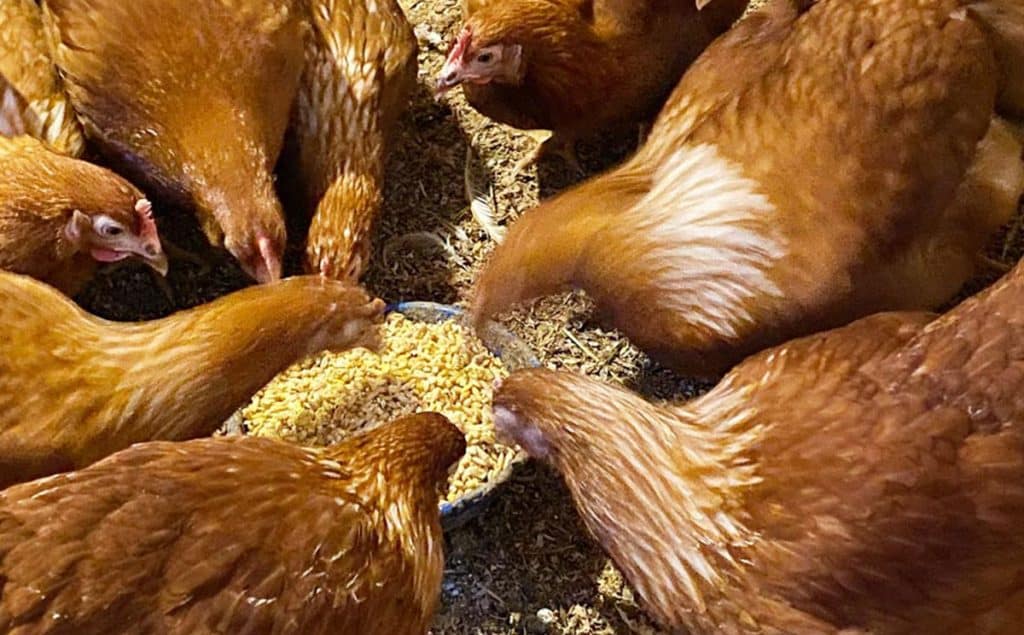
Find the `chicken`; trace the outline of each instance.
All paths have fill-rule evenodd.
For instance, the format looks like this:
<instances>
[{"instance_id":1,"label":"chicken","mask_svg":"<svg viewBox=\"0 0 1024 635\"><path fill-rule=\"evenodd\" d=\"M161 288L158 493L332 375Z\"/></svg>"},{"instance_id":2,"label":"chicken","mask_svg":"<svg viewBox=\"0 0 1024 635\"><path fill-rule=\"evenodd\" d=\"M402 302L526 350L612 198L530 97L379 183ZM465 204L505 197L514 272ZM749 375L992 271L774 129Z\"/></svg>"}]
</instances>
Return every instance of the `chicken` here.
<instances>
[{"instance_id":1,"label":"chicken","mask_svg":"<svg viewBox=\"0 0 1024 635\"><path fill-rule=\"evenodd\" d=\"M714 0L703 2L680 0L465 0L463 6L465 20L437 80L437 92L444 92L461 83L467 102L490 119L518 128L552 130L552 135L529 161L553 152L575 164L574 142L610 126L654 115L685 69L716 36L727 29L747 5L747 0Z\"/></svg>"},{"instance_id":2,"label":"chicken","mask_svg":"<svg viewBox=\"0 0 1024 635\"><path fill-rule=\"evenodd\" d=\"M785 0L778 0L763 13L753 14L713 44L685 75L642 148L623 165L540 205L515 223L476 281L473 313L478 323L522 301L569 288L583 289L595 300L600 316L660 362L690 375L715 376L756 350L880 311L930 309L950 299L975 272L988 237L1014 214L1024 185L1021 142L1014 128L994 115L998 70L986 32L953 0L825 0L800 16Z\"/></svg>"},{"instance_id":3,"label":"chicken","mask_svg":"<svg viewBox=\"0 0 1024 635\"><path fill-rule=\"evenodd\" d=\"M54 59L65 77L67 92L89 135L116 167L160 200L195 208L201 227L213 245L225 247L257 282L278 280L286 237L282 208L273 188L272 171L283 142L302 67L305 18L297 0L201 0L184 4L160 0L46 0L43 4L54 41Z\"/></svg>"},{"instance_id":4,"label":"chicken","mask_svg":"<svg viewBox=\"0 0 1024 635\"><path fill-rule=\"evenodd\" d=\"M8 0L0 4L0 175L0 268L34 276L69 294L74 294L95 274L96 262L114 262L136 255L158 272L166 275L167 263L152 217L150 204L138 190L112 172L73 158L81 155L85 143L47 49L39 6L29 0Z\"/></svg>"},{"instance_id":5,"label":"chicken","mask_svg":"<svg viewBox=\"0 0 1024 635\"><path fill-rule=\"evenodd\" d=\"M0 118L0 135L14 136L14 131L4 129L9 116L16 112L23 123L19 128L26 134L45 141L55 149L67 155L77 157L84 151L84 136L50 56L40 9L35 0L4 0L0 5L0 107L5 113ZM15 99L19 102L15 110Z\"/></svg>"},{"instance_id":6,"label":"chicken","mask_svg":"<svg viewBox=\"0 0 1024 635\"><path fill-rule=\"evenodd\" d=\"M272 285L252 287L159 320L134 324L107 322L84 313L68 299L26 277L0 272L0 486L84 466L134 443L151 440L180 440L209 434L271 378L292 363L324 349L340 350L373 343L384 305L357 287L314 277L291 278Z\"/></svg>"},{"instance_id":7,"label":"chicken","mask_svg":"<svg viewBox=\"0 0 1024 635\"><path fill-rule=\"evenodd\" d=\"M97 262L113 262L136 256L161 275L166 275L168 265L152 216L151 205L137 189L110 171L80 160L59 154L29 135L10 138L0 136L0 224L0 269L26 274L48 283L68 295L76 294L94 275ZM0 106L0 122L8 120Z\"/></svg>"},{"instance_id":8,"label":"chicken","mask_svg":"<svg viewBox=\"0 0 1024 635\"><path fill-rule=\"evenodd\" d=\"M925 312L880 313L835 330L788 343L745 360L706 395L682 406L654 405L621 388L567 372L532 370L512 374L496 392L494 407L499 438L510 438L560 470L586 525L638 591L650 613L667 626L694 633L872 633L878 635L926 633L1018 634L1024 610L1024 534L1024 324L1024 264L1005 279L937 320Z\"/></svg>"},{"instance_id":9,"label":"chicken","mask_svg":"<svg viewBox=\"0 0 1024 635\"><path fill-rule=\"evenodd\" d=\"M293 135L299 153L297 166L306 210L314 213L306 253L306 269L333 278L358 279L366 268L370 255L369 234L382 203L383 154L386 142L415 85L417 70L417 43L412 30L396 0L310 0L313 31L294 116Z\"/></svg>"},{"instance_id":10,"label":"chicken","mask_svg":"<svg viewBox=\"0 0 1024 635\"><path fill-rule=\"evenodd\" d=\"M0 627L6 632L108 633L118 631L177 633L333 633L371 635L425 634L438 601L443 567L443 541L438 512L438 491L465 448L464 436L440 414L425 413L406 417L326 449L308 449L273 440L244 437L205 439L181 443L154 442L136 445L84 470L16 486L0 493Z\"/></svg>"}]
</instances>

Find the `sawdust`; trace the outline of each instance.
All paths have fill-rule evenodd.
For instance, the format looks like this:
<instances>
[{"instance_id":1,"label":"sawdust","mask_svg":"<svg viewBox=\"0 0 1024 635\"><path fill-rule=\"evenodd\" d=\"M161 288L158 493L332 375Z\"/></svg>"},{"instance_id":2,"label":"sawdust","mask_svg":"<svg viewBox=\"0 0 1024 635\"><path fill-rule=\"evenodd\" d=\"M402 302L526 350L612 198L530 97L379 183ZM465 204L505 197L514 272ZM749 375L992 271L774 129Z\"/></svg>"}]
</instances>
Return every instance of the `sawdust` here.
<instances>
[{"instance_id":1,"label":"sawdust","mask_svg":"<svg viewBox=\"0 0 1024 635\"><path fill-rule=\"evenodd\" d=\"M491 123L467 107L459 90L451 91L442 104L434 101L429 89L461 17L457 0L401 0L420 42L420 88L400 126L395 146L389 154L384 211L377 228L374 258L366 279L367 286L389 302L403 300L463 301L477 270L495 244L487 230L475 220L466 197L464 164L468 149L475 162L476 191L488 191L489 222L506 225L539 201L580 178L555 161L512 177L515 164L533 148L529 136ZM633 593L582 528L564 487L553 471L530 463L513 477L503 492L480 517L448 535L446 572L440 607L432 632L437 635L539 633L582 635L657 632L639 609ZM708 386L683 380L650 364L643 355L616 334L603 331L591 322L584 299L568 295L548 299L531 310L517 312L506 324L532 346L544 364L623 383L655 398L693 397ZM168 279L173 298L161 292L146 269L127 265L112 275L100 276L78 299L87 309L111 319L149 319L209 300L247 283L231 259L221 256L209 271L188 262L174 261ZM617 137L597 140L580 148L581 164L591 174L614 164L630 151L637 137L634 130ZM203 241L192 220L155 202L161 233L186 249L200 251ZM1012 264L1021 255L1021 231L996 241L990 255ZM294 269L301 246L294 244L286 260ZM999 275L993 273L964 290L973 292Z\"/></svg>"}]
</instances>

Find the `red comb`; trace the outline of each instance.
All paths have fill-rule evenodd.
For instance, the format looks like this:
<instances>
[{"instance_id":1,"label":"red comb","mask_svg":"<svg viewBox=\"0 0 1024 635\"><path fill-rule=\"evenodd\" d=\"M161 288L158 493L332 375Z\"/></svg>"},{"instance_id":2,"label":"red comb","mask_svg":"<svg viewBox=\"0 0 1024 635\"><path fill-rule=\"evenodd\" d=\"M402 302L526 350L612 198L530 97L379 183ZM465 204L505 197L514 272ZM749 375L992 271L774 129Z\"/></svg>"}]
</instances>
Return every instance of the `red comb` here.
<instances>
[{"instance_id":1,"label":"red comb","mask_svg":"<svg viewBox=\"0 0 1024 635\"><path fill-rule=\"evenodd\" d=\"M139 217L139 236L145 238L157 239L157 229L152 212L152 204L147 199L143 198L138 200L135 205L135 210Z\"/></svg>"},{"instance_id":2,"label":"red comb","mask_svg":"<svg viewBox=\"0 0 1024 635\"><path fill-rule=\"evenodd\" d=\"M461 59L465 54L471 40L472 32L470 28L466 26L463 30L455 41L454 41L446 59L449 61L455 59Z\"/></svg>"}]
</instances>

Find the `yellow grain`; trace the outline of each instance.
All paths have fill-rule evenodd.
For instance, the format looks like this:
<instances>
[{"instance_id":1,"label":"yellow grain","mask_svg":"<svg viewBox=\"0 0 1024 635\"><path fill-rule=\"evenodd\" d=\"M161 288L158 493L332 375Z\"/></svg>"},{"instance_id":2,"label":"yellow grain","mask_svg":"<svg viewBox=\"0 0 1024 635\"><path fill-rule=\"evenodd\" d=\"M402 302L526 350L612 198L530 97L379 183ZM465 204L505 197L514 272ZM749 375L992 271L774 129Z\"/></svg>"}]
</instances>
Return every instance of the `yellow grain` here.
<instances>
[{"instance_id":1,"label":"yellow grain","mask_svg":"<svg viewBox=\"0 0 1024 635\"><path fill-rule=\"evenodd\" d=\"M466 434L468 448L451 477L445 499L452 502L495 479L517 456L518 450L496 443L490 405L494 381L507 376L507 369L466 329L452 320L434 324L413 321L392 312L382 326L383 344L378 354L360 348L338 354L326 352L298 363L274 378L241 412L251 434L272 437L309 445L330 445L358 431L371 428L407 414L423 411L436 411L445 415Z\"/></svg>"}]
</instances>

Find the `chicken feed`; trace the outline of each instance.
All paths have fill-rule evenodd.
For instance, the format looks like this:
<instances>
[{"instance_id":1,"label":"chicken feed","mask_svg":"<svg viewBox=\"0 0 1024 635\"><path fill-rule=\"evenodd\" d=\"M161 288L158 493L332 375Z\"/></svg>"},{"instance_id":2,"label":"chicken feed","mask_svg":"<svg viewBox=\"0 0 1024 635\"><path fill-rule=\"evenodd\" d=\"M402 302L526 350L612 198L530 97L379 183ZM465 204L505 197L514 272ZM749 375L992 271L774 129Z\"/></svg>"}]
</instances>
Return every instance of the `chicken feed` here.
<instances>
[{"instance_id":1,"label":"chicken feed","mask_svg":"<svg viewBox=\"0 0 1024 635\"><path fill-rule=\"evenodd\" d=\"M513 462L523 458L518 450L496 442L491 404L493 383L509 374L505 367L467 328L451 320L436 323L416 322L398 313L390 313L381 328L382 345L378 353L361 348L339 353L325 352L292 366L272 380L240 413L249 433L307 445L332 445L353 434L419 411L436 411L448 417L466 435L467 451L449 479L445 500L451 503L498 479Z\"/></svg>"}]
</instances>

